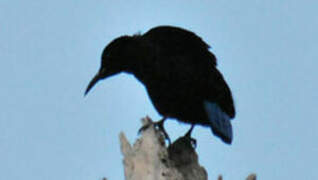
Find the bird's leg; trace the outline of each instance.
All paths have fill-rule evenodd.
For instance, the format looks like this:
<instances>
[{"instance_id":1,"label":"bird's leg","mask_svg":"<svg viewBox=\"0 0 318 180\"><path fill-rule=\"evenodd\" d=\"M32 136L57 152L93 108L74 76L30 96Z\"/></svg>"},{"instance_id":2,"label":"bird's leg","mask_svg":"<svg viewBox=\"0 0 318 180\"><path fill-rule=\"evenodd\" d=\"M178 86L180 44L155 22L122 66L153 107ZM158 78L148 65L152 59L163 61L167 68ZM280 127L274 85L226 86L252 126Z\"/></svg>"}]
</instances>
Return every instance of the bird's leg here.
<instances>
[{"instance_id":1,"label":"bird's leg","mask_svg":"<svg viewBox=\"0 0 318 180\"><path fill-rule=\"evenodd\" d=\"M197 144L197 143L196 139L192 138L191 135L192 132L194 128L194 124L192 124L191 127L184 136L185 137L189 139L193 147L196 148Z\"/></svg>"},{"instance_id":2,"label":"bird's leg","mask_svg":"<svg viewBox=\"0 0 318 180\"><path fill-rule=\"evenodd\" d=\"M155 122L154 121L154 125L157 129L158 127L158 130L162 132L166 140L167 140L170 146L171 142L171 141L169 136L167 132L165 131L164 126L164 122L166 119L166 117L165 117L159 121Z\"/></svg>"},{"instance_id":3,"label":"bird's leg","mask_svg":"<svg viewBox=\"0 0 318 180\"><path fill-rule=\"evenodd\" d=\"M155 128L162 132L166 140L167 140L170 146L171 142L171 141L169 136L165 130L164 127L164 122L167 118L165 116L164 118L156 122L154 122L151 124L144 125L144 126L139 129L138 133L140 133L148 128L149 128L150 125L154 125Z\"/></svg>"}]
</instances>

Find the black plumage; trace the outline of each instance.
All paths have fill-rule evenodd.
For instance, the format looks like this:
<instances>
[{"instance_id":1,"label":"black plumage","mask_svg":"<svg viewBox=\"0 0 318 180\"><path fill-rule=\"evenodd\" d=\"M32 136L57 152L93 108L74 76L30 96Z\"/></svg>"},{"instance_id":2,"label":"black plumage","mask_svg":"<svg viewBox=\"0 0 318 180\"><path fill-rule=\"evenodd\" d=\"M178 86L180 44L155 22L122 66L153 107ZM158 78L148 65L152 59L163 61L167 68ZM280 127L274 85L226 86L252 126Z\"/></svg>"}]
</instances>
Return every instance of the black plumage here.
<instances>
[{"instance_id":1,"label":"black plumage","mask_svg":"<svg viewBox=\"0 0 318 180\"><path fill-rule=\"evenodd\" d=\"M175 118L180 121L194 125L199 124L205 126L211 127L213 133L219 137L225 142L230 144L232 141L232 129L230 121L235 115L235 110L231 92L221 73L216 69L217 61L214 55L209 50L209 45L205 43L202 39L195 34L187 30L181 28L169 26L160 26L151 29L143 35L125 36L120 37L112 41L104 50L102 56L101 68L97 74L90 83L85 93L86 95L97 81L111 76L121 72L131 73L144 84L151 100L157 111L165 118Z\"/></svg>"}]
</instances>

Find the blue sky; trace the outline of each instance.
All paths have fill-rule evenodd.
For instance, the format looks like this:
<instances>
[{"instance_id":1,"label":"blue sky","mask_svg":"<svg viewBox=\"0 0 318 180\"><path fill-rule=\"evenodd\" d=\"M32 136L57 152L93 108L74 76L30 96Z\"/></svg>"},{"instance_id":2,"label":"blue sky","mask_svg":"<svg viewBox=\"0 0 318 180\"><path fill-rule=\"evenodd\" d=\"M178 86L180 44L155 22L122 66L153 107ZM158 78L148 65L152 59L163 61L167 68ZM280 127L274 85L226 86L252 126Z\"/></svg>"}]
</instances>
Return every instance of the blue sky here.
<instances>
[{"instance_id":1,"label":"blue sky","mask_svg":"<svg viewBox=\"0 0 318 180\"><path fill-rule=\"evenodd\" d=\"M99 68L101 53L106 44L120 35L142 33L157 25L170 25L179 26L195 32L212 46L211 50L216 54L219 64L218 68L222 71L233 92L237 108L237 117L233 120L234 140L232 145L228 146L212 135L208 128L196 127L193 134L199 143L197 149L201 164L206 168L210 179L216 179L219 174L223 174L224 179L243 179L251 172L257 173L260 179L317 179L318 145L318 124L316 116L318 97L317 72L318 24L317 13L318 2L311 0L298 1L294 0L284 1L267 0L225 1L218 0L206 1L141 1L106 0L76 1L17 1L0 0L0 82L0 109L0 179L14 180L21 179L97 180L106 177L110 180L123 179L122 157L120 153L118 135L123 130L132 142L137 138L137 131L140 126L139 118L149 115L155 120L161 119L152 105L142 84L129 75L121 74L99 83L85 99L83 93L89 81ZM185 133L190 126L171 120L166 123L167 132L174 139Z\"/></svg>"}]
</instances>

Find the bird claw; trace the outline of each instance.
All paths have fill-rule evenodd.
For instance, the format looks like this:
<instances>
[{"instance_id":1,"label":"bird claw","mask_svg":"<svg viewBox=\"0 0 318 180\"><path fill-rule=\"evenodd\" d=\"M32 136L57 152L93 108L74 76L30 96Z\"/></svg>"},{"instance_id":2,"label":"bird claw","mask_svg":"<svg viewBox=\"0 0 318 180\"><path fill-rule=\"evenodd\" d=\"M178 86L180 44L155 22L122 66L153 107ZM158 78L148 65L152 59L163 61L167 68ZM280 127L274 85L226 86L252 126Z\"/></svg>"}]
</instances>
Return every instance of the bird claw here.
<instances>
[{"instance_id":1,"label":"bird claw","mask_svg":"<svg viewBox=\"0 0 318 180\"><path fill-rule=\"evenodd\" d=\"M191 134L194 127L194 125L192 125L190 129L188 131L184 136L186 138L190 141L190 143L194 149L197 147L197 140L191 137Z\"/></svg>"},{"instance_id":2,"label":"bird claw","mask_svg":"<svg viewBox=\"0 0 318 180\"><path fill-rule=\"evenodd\" d=\"M168 141L169 145L171 145L171 141L169 136L165 130L163 124L165 120L165 118L161 120L156 122L152 122L143 126L138 130L138 134L139 134L143 131L147 129L152 125L158 130L163 133L164 136L167 141Z\"/></svg>"},{"instance_id":3,"label":"bird claw","mask_svg":"<svg viewBox=\"0 0 318 180\"><path fill-rule=\"evenodd\" d=\"M165 130L163 126L163 122L159 122L154 124L156 128L157 126L158 130L162 132L165 138L168 142L169 145L171 145L171 140L169 136Z\"/></svg>"},{"instance_id":4,"label":"bird claw","mask_svg":"<svg viewBox=\"0 0 318 180\"><path fill-rule=\"evenodd\" d=\"M152 123L150 124L151 123L144 125L138 130L138 135L142 133L140 132L142 132L149 128L150 126L151 124L152 126Z\"/></svg>"},{"instance_id":5,"label":"bird claw","mask_svg":"<svg viewBox=\"0 0 318 180\"><path fill-rule=\"evenodd\" d=\"M194 149L197 147L197 140L191 137L188 137L191 144Z\"/></svg>"}]
</instances>

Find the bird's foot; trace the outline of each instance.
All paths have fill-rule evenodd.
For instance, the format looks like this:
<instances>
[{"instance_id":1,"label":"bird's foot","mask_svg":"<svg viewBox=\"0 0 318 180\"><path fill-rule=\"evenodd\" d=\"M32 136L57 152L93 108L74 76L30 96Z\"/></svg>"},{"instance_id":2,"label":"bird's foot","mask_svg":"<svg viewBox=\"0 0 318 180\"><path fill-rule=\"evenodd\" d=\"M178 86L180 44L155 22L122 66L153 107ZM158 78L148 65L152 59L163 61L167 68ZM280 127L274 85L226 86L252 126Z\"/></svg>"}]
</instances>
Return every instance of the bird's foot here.
<instances>
[{"instance_id":1,"label":"bird's foot","mask_svg":"<svg viewBox=\"0 0 318 180\"><path fill-rule=\"evenodd\" d=\"M168 134L165 130L163 124L164 124L164 120L159 120L161 121L155 122L154 126L160 131L162 132L165 138L168 142L168 145L171 145L171 140Z\"/></svg>"},{"instance_id":2,"label":"bird's foot","mask_svg":"<svg viewBox=\"0 0 318 180\"><path fill-rule=\"evenodd\" d=\"M194 127L194 125L192 125L190 129L188 131L184 136L186 138L190 141L191 144L194 149L197 147L197 140L191 137L191 134Z\"/></svg>"},{"instance_id":3,"label":"bird's foot","mask_svg":"<svg viewBox=\"0 0 318 180\"><path fill-rule=\"evenodd\" d=\"M165 130L164 127L164 121L167 119L165 118L164 118L159 121L150 123L143 126L139 129L138 134L139 134L143 131L147 129L152 125L158 130L163 133L164 136L167 141L168 141L169 145L171 144L171 141L169 136Z\"/></svg>"},{"instance_id":4,"label":"bird's foot","mask_svg":"<svg viewBox=\"0 0 318 180\"><path fill-rule=\"evenodd\" d=\"M194 149L197 147L197 140L191 137L185 137L188 138L191 144Z\"/></svg>"}]
</instances>

